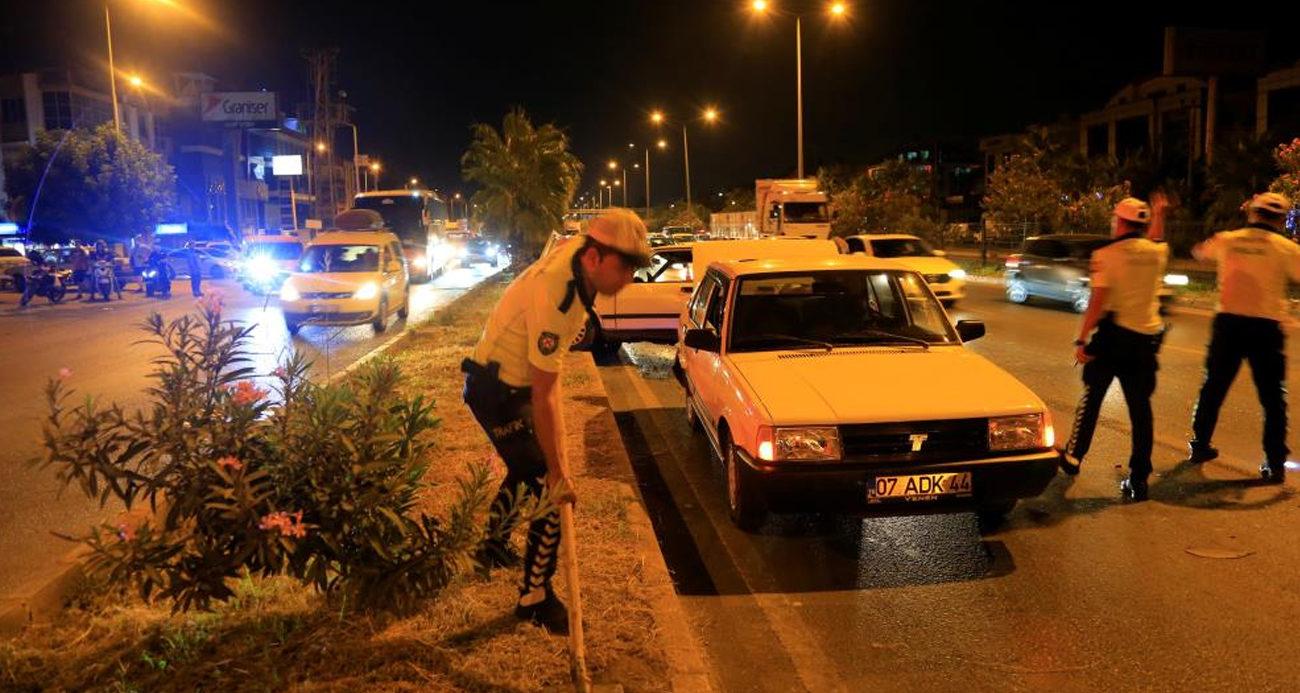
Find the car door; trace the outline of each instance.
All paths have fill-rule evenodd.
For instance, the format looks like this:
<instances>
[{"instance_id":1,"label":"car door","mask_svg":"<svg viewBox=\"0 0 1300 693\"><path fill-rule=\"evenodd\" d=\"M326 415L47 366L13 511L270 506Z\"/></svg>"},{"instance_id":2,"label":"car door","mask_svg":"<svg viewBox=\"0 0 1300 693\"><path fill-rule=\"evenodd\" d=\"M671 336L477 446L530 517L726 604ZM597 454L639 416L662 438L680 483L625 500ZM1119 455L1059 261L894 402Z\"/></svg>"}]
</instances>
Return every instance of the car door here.
<instances>
[{"instance_id":1,"label":"car door","mask_svg":"<svg viewBox=\"0 0 1300 693\"><path fill-rule=\"evenodd\" d=\"M704 324L705 312L711 301L719 289L719 277L714 273L710 273L700 283L693 295L686 311L680 318L682 325L682 336L688 330L701 328ZM693 395L697 394L707 366L703 361L707 353L686 346L685 342L679 342L678 359L685 375L686 386ZM696 403L702 405L701 401Z\"/></svg>"},{"instance_id":2,"label":"car door","mask_svg":"<svg viewBox=\"0 0 1300 693\"><path fill-rule=\"evenodd\" d=\"M1031 294L1055 296L1054 283L1052 276L1054 259L1066 253L1064 247L1056 240L1045 238L1028 240L1020 264L1020 277Z\"/></svg>"},{"instance_id":3,"label":"car door","mask_svg":"<svg viewBox=\"0 0 1300 693\"><path fill-rule=\"evenodd\" d=\"M652 335L661 335L667 339L674 335L681 316L690 300L694 285L692 273L692 255L690 250L675 250L654 253L650 266L636 272L633 282L612 298L612 325L606 323L602 313L602 324L608 329L622 333Z\"/></svg>"},{"instance_id":4,"label":"car door","mask_svg":"<svg viewBox=\"0 0 1300 693\"><path fill-rule=\"evenodd\" d=\"M697 355L697 364L696 375L708 382L698 390L697 400L705 419L711 425L716 421L721 410L726 388L722 371L722 356L720 352L699 351ZM704 309L701 327L713 331L721 339L725 336L724 329L728 295L726 279L718 275L715 288L711 291Z\"/></svg>"}]
</instances>

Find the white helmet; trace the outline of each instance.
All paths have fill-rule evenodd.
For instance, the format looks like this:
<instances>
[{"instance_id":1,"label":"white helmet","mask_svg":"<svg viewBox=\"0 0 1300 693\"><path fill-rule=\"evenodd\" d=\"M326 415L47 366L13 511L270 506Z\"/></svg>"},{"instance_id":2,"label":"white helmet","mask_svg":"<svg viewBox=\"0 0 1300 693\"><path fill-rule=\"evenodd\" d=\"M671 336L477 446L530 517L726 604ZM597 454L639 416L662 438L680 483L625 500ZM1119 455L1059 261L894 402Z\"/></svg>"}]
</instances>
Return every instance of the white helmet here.
<instances>
[{"instance_id":1,"label":"white helmet","mask_svg":"<svg viewBox=\"0 0 1300 693\"><path fill-rule=\"evenodd\" d=\"M1285 216L1291 211L1291 202L1285 197L1279 194L1270 192L1255 195L1249 204L1249 209L1263 212L1277 216Z\"/></svg>"},{"instance_id":2,"label":"white helmet","mask_svg":"<svg viewBox=\"0 0 1300 693\"><path fill-rule=\"evenodd\" d=\"M1115 216L1121 219L1141 224L1146 224L1150 222L1151 218L1151 209L1147 203L1137 198L1129 197L1121 200L1114 209Z\"/></svg>"}]
</instances>

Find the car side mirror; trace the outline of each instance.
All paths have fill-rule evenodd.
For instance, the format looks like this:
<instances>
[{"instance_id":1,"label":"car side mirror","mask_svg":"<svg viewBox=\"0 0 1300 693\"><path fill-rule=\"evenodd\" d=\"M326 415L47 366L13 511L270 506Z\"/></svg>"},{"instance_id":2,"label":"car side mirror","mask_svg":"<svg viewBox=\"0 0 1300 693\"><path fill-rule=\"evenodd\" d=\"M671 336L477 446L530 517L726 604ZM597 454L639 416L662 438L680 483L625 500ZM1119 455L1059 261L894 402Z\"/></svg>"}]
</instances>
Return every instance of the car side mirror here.
<instances>
[{"instance_id":1,"label":"car side mirror","mask_svg":"<svg viewBox=\"0 0 1300 693\"><path fill-rule=\"evenodd\" d=\"M975 340L985 336L986 332L985 324L981 321L965 320L960 320L956 325L958 333L963 342L967 342Z\"/></svg>"},{"instance_id":2,"label":"car side mirror","mask_svg":"<svg viewBox=\"0 0 1300 693\"><path fill-rule=\"evenodd\" d=\"M713 330L709 329L696 328L687 330L684 337L684 343L686 347L703 351L714 353L720 353L720 338Z\"/></svg>"},{"instance_id":3,"label":"car side mirror","mask_svg":"<svg viewBox=\"0 0 1300 693\"><path fill-rule=\"evenodd\" d=\"M935 250L934 252L934 256L939 257L946 257L947 253L943 250Z\"/></svg>"},{"instance_id":4,"label":"car side mirror","mask_svg":"<svg viewBox=\"0 0 1300 693\"><path fill-rule=\"evenodd\" d=\"M635 276L633 279L634 284L635 283L645 283L646 281L644 278L639 276Z\"/></svg>"}]
</instances>

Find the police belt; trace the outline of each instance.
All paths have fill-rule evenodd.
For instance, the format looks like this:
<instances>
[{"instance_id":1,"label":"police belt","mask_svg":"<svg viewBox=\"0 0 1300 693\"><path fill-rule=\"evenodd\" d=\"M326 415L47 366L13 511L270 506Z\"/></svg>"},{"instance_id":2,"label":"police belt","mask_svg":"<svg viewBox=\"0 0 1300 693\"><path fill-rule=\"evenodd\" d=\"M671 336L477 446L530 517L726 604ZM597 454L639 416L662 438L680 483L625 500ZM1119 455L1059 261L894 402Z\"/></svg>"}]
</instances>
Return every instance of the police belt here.
<instances>
[{"instance_id":1,"label":"police belt","mask_svg":"<svg viewBox=\"0 0 1300 693\"><path fill-rule=\"evenodd\" d=\"M467 375L467 381L464 395L467 403L473 408L484 407L493 409L509 399L531 394L531 387L515 387L501 381L499 377L500 363L491 360L486 366L466 357L461 364L461 371Z\"/></svg>"},{"instance_id":2,"label":"police belt","mask_svg":"<svg viewBox=\"0 0 1300 693\"><path fill-rule=\"evenodd\" d=\"M1113 312L1107 314L1098 322L1096 331L1084 351L1092 355L1099 355L1106 353L1118 355L1124 352L1148 349L1153 353L1158 353L1163 343L1168 326L1164 326L1161 331L1155 334L1148 334L1124 328L1116 323Z\"/></svg>"}]
</instances>

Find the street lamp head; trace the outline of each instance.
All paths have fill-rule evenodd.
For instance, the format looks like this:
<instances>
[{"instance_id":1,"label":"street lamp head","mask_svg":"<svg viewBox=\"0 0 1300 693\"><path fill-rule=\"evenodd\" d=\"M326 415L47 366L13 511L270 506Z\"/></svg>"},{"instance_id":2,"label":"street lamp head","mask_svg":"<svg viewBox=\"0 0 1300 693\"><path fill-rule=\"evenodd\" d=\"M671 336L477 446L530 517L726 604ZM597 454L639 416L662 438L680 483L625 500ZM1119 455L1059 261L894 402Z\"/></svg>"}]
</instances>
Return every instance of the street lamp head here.
<instances>
[{"instance_id":1,"label":"street lamp head","mask_svg":"<svg viewBox=\"0 0 1300 693\"><path fill-rule=\"evenodd\" d=\"M837 18L845 16L847 12L847 5L843 2L837 1L830 4L829 11L832 16Z\"/></svg>"},{"instance_id":2,"label":"street lamp head","mask_svg":"<svg viewBox=\"0 0 1300 693\"><path fill-rule=\"evenodd\" d=\"M372 163L370 166L370 170L373 172L378 172L381 168L379 163L377 161L376 163Z\"/></svg>"},{"instance_id":3,"label":"street lamp head","mask_svg":"<svg viewBox=\"0 0 1300 693\"><path fill-rule=\"evenodd\" d=\"M454 198L458 200L460 200L462 196L461 195L460 193L455 193Z\"/></svg>"},{"instance_id":4,"label":"street lamp head","mask_svg":"<svg viewBox=\"0 0 1300 693\"><path fill-rule=\"evenodd\" d=\"M664 114L660 111L657 110L651 113L651 121L655 124L659 124L663 123L664 119Z\"/></svg>"},{"instance_id":5,"label":"street lamp head","mask_svg":"<svg viewBox=\"0 0 1300 693\"><path fill-rule=\"evenodd\" d=\"M764 0L753 0L751 7L753 11L760 13L766 12L768 8L768 3Z\"/></svg>"},{"instance_id":6,"label":"street lamp head","mask_svg":"<svg viewBox=\"0 0 1300 693\"><path fill-rule=\"evenodd\" d=\"M608 187L608 181L604 180L600 180L600 185L603 187Z\"/></svg>"},{"instance_id":7,"label":"street lamp head","mask_svg":"<svg viewBox=\"0 0 1300 693\"><path fill-rule=\"evenodd\" d=\"M128 80L131 85L135 87L139 87L143 85L143 81L141 77L137 75L130 75Z\"/></svg>"},{"instance_id":8,"label":"street lamp head","mask_svg":"<svg viewBox=\"0 0 1300 693\"><path fill-rule=\"evenodd\" d=\"M619 180L614 180L613 182L613 186L616 187L620 187L621 185L621 181Z\"/></svg>"},{"instance_id":9,"label":"street lamp head","mask_svg":"<svg viewBox=\"0 0 1300 693\"><path fill-rule=\"evenodd\" d=\"M317 152L326 152L326 144L323 142L317 142L315 147Z\"/></svg>"},{"instance_id":10,"label":"street lamp head","mask_svg":"<svg viewBox=\"0 0 1300 693\"><path fill-rule=\"evenodd\" d=\"M618 166L617 162L613 160L612 160L608 162L608 169L612 170L616 170Z\"/></svg>"},{"instance_id":11,"label":"street lamp head","mask_svg":"<svg viewBox=\"0 0 1300 693\"><path fill-rule=\"evenodd\" d=\"M629 149L635 149L635 144L633 143L629 143L628 146Z\"/></svg>"},{"instance_id":12,"label":"street lamp head","mask_svg":"<svg viewBox=\"0 0 1300 693\"><path fill-rule=\"evenodd\" d=\"M716 108L712 107L708 107L704 112L703 116L706 121L711 123L716 122L719 117L719 113Z\"/></svg>"},{"instance_id":13,"label":"street lamp head","mask_svg":"<svg viewBox=\"0 0 1300 693\"><path fill-rule=\"evenodd\" d=\"M418 178L414 177L413 176L410 180L410 185L414 186L419 184Z\"/></svg>"},{"instance_id":14,"label":"street lamp head","mask_svg":"<svg viewBox=\"0 0 1300 693\"><path fill-rule=\"evenodd\" d=\"M657 143L657 147L660 149L665 149L667 146L666 140L660 139Z\"/></svg>"}]
</instances>

